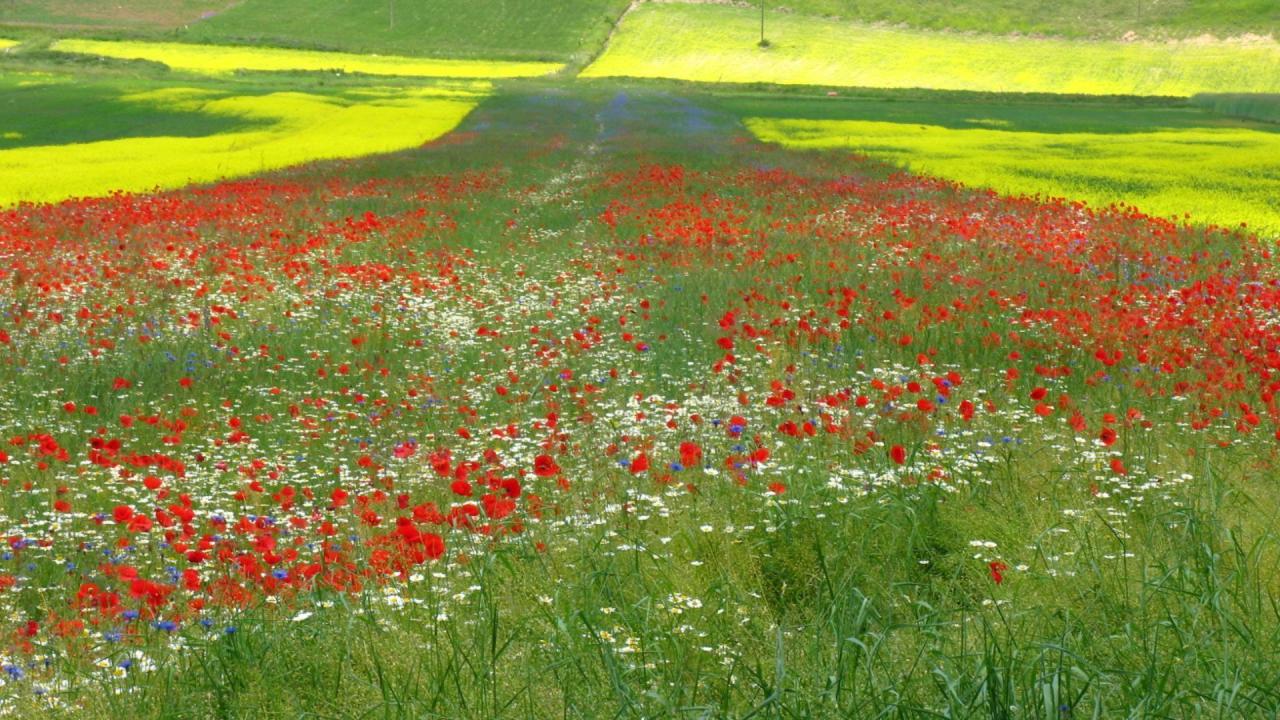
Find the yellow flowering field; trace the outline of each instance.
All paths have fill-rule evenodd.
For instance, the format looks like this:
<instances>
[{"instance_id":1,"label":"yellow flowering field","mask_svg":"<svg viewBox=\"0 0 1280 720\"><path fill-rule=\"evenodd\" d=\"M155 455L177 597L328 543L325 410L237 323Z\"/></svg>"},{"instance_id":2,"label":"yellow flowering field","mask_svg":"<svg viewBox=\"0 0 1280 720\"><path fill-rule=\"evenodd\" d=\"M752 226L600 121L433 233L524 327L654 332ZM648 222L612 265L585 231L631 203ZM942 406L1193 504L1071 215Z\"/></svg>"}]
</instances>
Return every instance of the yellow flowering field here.
<instances>
[{"instance_id":1,"label":"yellow flowering field","mask_svg":"<svg viewBox=\"0 0 1280 720\"><path fill-rule=\"evenodd\" d=\"M720 5L644 4L626 16L604 53L581 74L585 77L625 77L666 78L705 82L797 84L898 88L920 88L1019 93L1033 92L1098 95L1188 96L1201 92L1280 92L1280 45L1273 42L1239 43L1213 41L1163 44L1073 41L973 35L881 28L811 17L772 12L765 27L770 47L758 47L760 17L752 10Z\"/></svg>"},{"instance_id":2,"label":"yellow flowering field","mask_svg":"<svg viewBox=\"0 0 1280 720\"><path fill-rule=\"evenodd\" d=\"M0 204L7 205L23 201L50 201L122 191L140 191L252 174L321 159L346 158L412 148L452 130L477 103L486 84L472 83L462 87L385 91L373 89L340 97L300 92L278 92L260 95L236 95L206 89L179 87L136 93L123 100L167 110L179 110L240 119L250 122L248 129L199 137L139 137L0 150Z\"/></svg>"},{"instance_id":3,"label":"yellow flowering field","mask_svg":"<svg viewBox=\"0 0 1280 720\"><path fill-rule=\"evenodd\" d=\"M1061 132L1035 132L990 128L951 128L925 124L858 120L747 118L744 123L760 139L796 148L819 149L844 148L897 163L911 170L1012 194L1039 194L1085 200L1096 205L1124 202L1161 217L1190 213L1193 220L1231 226L1246 221L1253 229L1280 235L1280 133L1248 127L1167 128L1125 133Z\"/></svg>"}]
</instances>

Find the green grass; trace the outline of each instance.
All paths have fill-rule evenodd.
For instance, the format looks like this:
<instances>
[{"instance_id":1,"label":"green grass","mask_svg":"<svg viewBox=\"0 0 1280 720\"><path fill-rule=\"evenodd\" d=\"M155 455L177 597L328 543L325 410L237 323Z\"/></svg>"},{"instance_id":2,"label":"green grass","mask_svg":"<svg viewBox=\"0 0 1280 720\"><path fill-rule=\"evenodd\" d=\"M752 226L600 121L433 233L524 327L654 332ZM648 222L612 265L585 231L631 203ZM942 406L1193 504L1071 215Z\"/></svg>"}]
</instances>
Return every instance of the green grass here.
<instances>
[{"instance_id":1,"label":"green grass","mask_svg":"<svg viewBox=\"0 0 1280 720\"><path fill-rule=\"evenodd\" d=\"M160 63L174 70L219 75L243 70L277 72L306 71L327 71L352 72L371 75L418 77L480 78L532 77L555 72L562 67L559 63L415 58L403 56L376 56L353 53L274 48L119 40L111 41L76 39L54 41L48 48L55 52L98 56L127 60L144 60Z\"/></svg>"},{"instance_id":2,"label":"green grass","mask_svg":"<svg viewBox=\"0 0 1280 720\"><path fill-rule=\"evenodd\" d=\"M1035 194L1086 201L1097 206L1123 202L1155 215L1230 226L1246 223L1257 231L1280 236L1280 126L1227 120L1196 108L1132 108L1121 105L968 103L962 101L894 102L871 100L832 100L760 99L733 103L750 130L763 140L806 149L845 149L889 161L914 171L1011 194Z\"/></svg>"},{"instance_id":3,"label":"green grass","mask_svg":"<svg viewBox=\"0 0 1280 720\"><path fill-rule=\"evenodd\" d=\"M1143 37L1181 37L1210 33L1225 37L1244 33L1280 34L1280 15L1273 0L950 0L944 3L932 0L769 0L766 6L784 6L793 12L838 17L850 20L904 24L917 28L1000 34L1014 33L1118 39L1130 32Z\"/></svg>"},{"instance_id":4,"label":"green grass","mask_svg":"<svg viewBox=\"0 0 1280 720\"><path fill-rule=\"evenodd\" d=\"M749 9L716 5L645 5L627 15L605 52L582 73L586 77L655 77L714 83L766 83L893 88L916 88L1023 93L1031 92L1106 95L1188 96L1202 92L1272 93L1280 89L1280 45L1108 43L967 36L878 28L781 13L770 14L769 47L758 47L759 18Z\"/></svg>"},{"instance_id":5,"label":"green grass","mask_svg":"<svg viewBox=\"0 0 1280 720\"><path fill-rule=\"evenodd\" d=\"M348 0L247 0L212 18L190 27L185 39L206 42L228 42L430 56L568 61L592 54L603 42L614 22L628 3L624 0L557 0L553 2L518 2L510 0L434 0L355 2ZM394 4L394 21L388 12Z\"/></svg>"}]
</instances>

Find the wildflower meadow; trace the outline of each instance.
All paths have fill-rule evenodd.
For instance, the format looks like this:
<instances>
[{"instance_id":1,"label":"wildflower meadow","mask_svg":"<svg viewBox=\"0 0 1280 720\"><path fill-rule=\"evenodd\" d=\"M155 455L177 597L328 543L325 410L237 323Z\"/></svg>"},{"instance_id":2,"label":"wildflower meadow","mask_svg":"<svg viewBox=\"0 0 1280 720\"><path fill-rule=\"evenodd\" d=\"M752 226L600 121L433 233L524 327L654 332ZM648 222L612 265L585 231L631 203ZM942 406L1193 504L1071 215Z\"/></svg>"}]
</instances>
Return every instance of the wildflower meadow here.
<instances>
[{"instance_id":1,"label":"wildflower meadow","mask_svg":"<svg viewBox=\"0 0 1280 720\"><path fill-rule=\"evenodd\" d=\"M618 42L598 56L569 51L562 32L540 53L460 60L461 78L427 52L427 78L394 70L410 58L370 58L376 77L331 68L321 47L181 49L161 28L40 39L20 15L0 64L0 686L0 718L1268 718L1280 711L1280 504L1280 274L1276 262L1275 158L1225 146L1275 147L1278 126L1181 98L1002 97L924 88L911 91L743 88L647 79L569 77L645 50L620 16ZM637 33L663 13L732 13L743 8L645 4ZM263 10L252 0L194 34ZM1232 164L1198 174L1170 157ZM926 30L866 29L929 43ZM286 66L240 67L229 52ZM139 27L169 16L139 9Z\"/></svg>"}]
</instances>

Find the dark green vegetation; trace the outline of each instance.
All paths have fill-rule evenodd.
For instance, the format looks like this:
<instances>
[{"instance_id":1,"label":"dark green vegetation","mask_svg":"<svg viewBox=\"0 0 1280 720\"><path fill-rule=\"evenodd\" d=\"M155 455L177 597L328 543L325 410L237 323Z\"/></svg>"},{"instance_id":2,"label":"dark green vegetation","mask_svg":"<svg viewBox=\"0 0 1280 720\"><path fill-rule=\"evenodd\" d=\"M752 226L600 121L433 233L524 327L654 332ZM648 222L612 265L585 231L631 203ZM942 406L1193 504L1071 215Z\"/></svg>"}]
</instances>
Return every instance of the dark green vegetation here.
<instances>
[{"instance_id":1,"label":"dark green vegetation","mask_svg":"<svg viewBox=\"0 0 1280 720\"><path fill-rule=\"evenodd\" d=\"M246 129L255 126L253 122L238 118L164 109L162 103L124 102L123 96L155 90L159 87L155 82L137 79L103 78L71 82L68 78L21 74L0 76L0 151L22 147L158 136L197 137ZM247 92L248 88L241 84L236 92Z\"/></svg>"},{"instance_id":2,"label":"dark green vegetation","mask_svg":"<svg viewBox=\"0 0 1280 720\"><path fill-rule=\"evenodd\" d=\"M1280 95L1256 94L1221 94L1219 95L1203 95L1193 98L1193 102L1214 112L1233 117L1260 120L1266 122L1280 124Z\"/></svg>"},{"instance_id":3,"label":"dark green vegetation","mask_svg":"<svg viewBox=\"0 0 1280 720\"><path fill-rule=\"evenodd\" d=\"M803 118L817 120L859 120L928 125L957 129L987 129L1047 133L1132 133L1174 129L1259 127L1225 117L1211 109L1207 96L1204 102L1161 98L1149 99L1016 95L931 91L874 91L852 90L834 98L815 93L789 95L769 92L723 94L724 104L740 117Z\"/></svg>"}]
</instances>

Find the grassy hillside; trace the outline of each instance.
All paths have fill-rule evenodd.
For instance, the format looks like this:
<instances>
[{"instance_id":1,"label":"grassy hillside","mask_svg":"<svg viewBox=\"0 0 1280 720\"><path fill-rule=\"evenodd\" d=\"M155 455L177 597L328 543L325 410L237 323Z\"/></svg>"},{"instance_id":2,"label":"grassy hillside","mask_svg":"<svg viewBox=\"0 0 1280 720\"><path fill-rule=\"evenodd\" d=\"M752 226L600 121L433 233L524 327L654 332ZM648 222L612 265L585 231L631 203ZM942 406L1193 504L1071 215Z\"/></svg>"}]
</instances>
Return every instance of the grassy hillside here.
<instances>
[{"instance_id":1,"label":"grassy hillside","mask_svg":"<svg viewBox=\"0 0 1280 720\"><path fill-rule=\"evenodd\" d=\"M710 82L804 84L896 88L927 88L976 91L1189 96L1201 92L1273 92L1280 89L1280 46L1224 43L1159 44L999 38L876 28L844 22L775 12L767 15L769 47L758 47L759 17L752 9L718 5L645 5L626 17L604 54L583 73L587 76L659 77Z\"/></svg>"},{"instance_id":2,"label":"grassy hillside","mask_svg":"<svg viewBox=\"0 0 1280 720\"><path fill-rule=\"evenodd\" d=\"M590 51L602 44L613 22L626 6L626 0L557 0L553 2L532 2L517 0L437 0L352 2L348 0L249 0L190 28L186 39L213 42L231 41L360 51L469 57L565 60ZM286 24L279 21L281 17L291 18Z\"/></svg>"},{"instance_id":3,"label":"grassy hillside","mask_svg":"<svg viewBox=\"0 0 1280 720\"><path fill-rule=\"evenodd\" d=\"M552 3L509 0L246 0L237 3L226 0L121 0L105 3L64 0L0 0L0 24L42 25L87 31L108 28L131 32L162 33L192 42L255 44L357 52L473 58L564 60L590 56L604 43L613 23L628 5L627 0L556 0Z\"/></svg>"},{"instance_id":4,"label":"grassy hillside","mask_svg":"<svg viewBox=\"0 0 1280 720\"><path fill-rule=\"evenodd\" d=\"M767 0L766 6L784 6L798 13L833 16L867 22L903 23L916 28L961 30L988 33L1033 33L1075 37L1119 38L1132 31L1142 37L1187 36L1209 33L1225 36L1247 33L1280 34L1280 12L1275 0L949 0L785 0L778 2Z\"/></svg>"}]
</instances>

